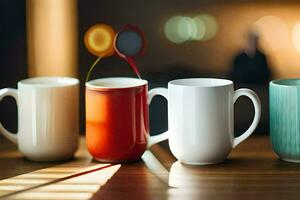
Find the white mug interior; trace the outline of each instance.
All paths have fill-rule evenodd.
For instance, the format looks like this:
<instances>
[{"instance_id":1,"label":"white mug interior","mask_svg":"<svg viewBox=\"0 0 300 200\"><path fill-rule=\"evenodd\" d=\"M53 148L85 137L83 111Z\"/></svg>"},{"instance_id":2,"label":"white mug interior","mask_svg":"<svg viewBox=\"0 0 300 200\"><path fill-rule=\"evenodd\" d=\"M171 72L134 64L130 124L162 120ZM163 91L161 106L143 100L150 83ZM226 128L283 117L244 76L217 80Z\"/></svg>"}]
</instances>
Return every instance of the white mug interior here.
<instances>
[{"instance_id":1,"label":"white mug interior","mask_svg":"<svg viewBox=\"0 0 300 200\"><path fill-rule=\"evenodd\" d=\"M186 78L184 79L178 79L170 81L169 84L176 86L196 87L217 87L231 85L234 83L230 80L213 78Z\"/></svg>"},{"instance_id":2,"label":"white mug interior","mask_svg":"<svg viewBox=\"0 0 300 200\"><path fill-rule=\"evenodd\" d=\"M44 76L46 77L38 77L30 78L19 81L19 83L18 84L23 86L38 87L62 87L73 86L79 84L79 80L75 78L68 77L64 77L52 76L54 77L48 76Z\"/></svg>"}]
</instances>

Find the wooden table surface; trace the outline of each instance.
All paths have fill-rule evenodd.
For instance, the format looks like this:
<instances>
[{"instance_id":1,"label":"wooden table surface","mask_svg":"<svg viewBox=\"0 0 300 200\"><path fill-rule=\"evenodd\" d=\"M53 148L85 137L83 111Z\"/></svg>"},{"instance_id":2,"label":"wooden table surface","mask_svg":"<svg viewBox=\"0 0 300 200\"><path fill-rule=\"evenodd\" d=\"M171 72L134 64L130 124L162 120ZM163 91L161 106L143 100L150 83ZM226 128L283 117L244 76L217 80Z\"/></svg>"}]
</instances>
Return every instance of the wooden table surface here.
<instances>
[{"instance_id":1,"label":"wooden table surface","mask_svg":"<svg viewBox=\"0 0 300 200\"><path fill-rule=\"evenodd\" d=\"M268 136L253 136L232 151L228 159L221 164L206 166L188 166L180 164L171 154L166 143L153 146L150 151L146 152L141 160L137 162L122 164L101 163L93 161L86 150L83 137L79 150L76 154L75 158L69 161L57 163L41 163L31 162L23 158L15 146L1 137L0 142L0 199L73 199L166 199L170 200L179 199L283 199L300 199L300 164L289 163L280 161L272 151Z\"/></svg>"}]
</instances>

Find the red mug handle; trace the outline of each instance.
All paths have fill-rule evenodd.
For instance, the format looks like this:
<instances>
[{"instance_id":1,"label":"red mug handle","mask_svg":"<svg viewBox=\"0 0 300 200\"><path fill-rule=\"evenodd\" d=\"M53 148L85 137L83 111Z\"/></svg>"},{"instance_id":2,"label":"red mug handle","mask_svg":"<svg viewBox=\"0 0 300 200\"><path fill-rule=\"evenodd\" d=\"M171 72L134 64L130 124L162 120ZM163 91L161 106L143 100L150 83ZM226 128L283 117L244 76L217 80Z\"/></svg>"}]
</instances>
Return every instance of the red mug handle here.
<instances>
[{"instance_id":1,"label":"red mug handle","mask_svg":"<svg viewBox=\"0 0 300 200\"><path fill-rule=\"evenodd\" d=\"M168 99L168 90L165 88L157 88L150 90L148 94L148 100L147 102L149 106L153 98L157 95L163 96L167 101ZM149 148L153 145L160 142L168 139L169 137L168 131L167 131L157 135L153 136L149 136L147 144L148 149Z\"/></svg>"}]
</instances>

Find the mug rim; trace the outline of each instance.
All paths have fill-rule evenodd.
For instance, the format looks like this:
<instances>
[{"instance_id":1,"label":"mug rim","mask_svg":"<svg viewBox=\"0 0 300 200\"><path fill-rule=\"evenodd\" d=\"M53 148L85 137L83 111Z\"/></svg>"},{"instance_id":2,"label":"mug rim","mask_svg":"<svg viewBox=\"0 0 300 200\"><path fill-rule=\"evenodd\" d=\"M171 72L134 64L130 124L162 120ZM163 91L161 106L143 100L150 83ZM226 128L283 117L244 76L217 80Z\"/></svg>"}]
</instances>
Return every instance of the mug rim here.
<instances>
[{"instance_id":1,"label":"mug rim","mask_svg":"<svg viewBox=\"0 0 300 200\"><path fill-rule=\"evenodd\" d=\"M172 85L178 87L185 87L202 88L210 88L223 87L231 85L233 85L233 81L227 79L215 78L184 78L182 79L176 79L169 82L168 85ZM204 82L213 81L216 83L200 83L200 81ZM191 83L188 83L189 82ZM197 82L199 83L196 83Z\"/></svg>"},{"instance_id":2,"label":"mug rim","mask_svg":"<svg viewBox=\"0 0 300 200\"><path fill-rule=\"evenodd\" d=\"M281 87L300 87L300 83L300 78L289 78L291 79L285 78L287 79L278 79L270 81L270 83L269 84L274 86ZM288 81L293 82L298 81L299 83L299 84L294 84L290 83L290 84L287 83Z\"/></svg>"},{"instance_id":3,"label":"mug rim","mask_svg":"<svg viewBox=\"0 0 300 200\"><path fill-rule=\"evenodd\" d=\"M21 80L18 82L18 86L36 87L39 88L53 88L64 87L75 86L79 84L79 80L76 78L64 76L36 76L38 77L34 77Z\"/></svg>"},{"instance_id":4,"label":"mug rim","mask_svg":"<svg viewBox=\"0 0 300 200\"><path fill-rule=\"evenodd\" d=\"M90 89L99 90L113 90L126 89L130 89L139 87L144 86L148 84L148 81L144 79L141 79L129 77L111 77L107 78L103 78L95 79L89 81L85 83L86 88ZM120 80L127 81L135 81L136 83L131 85L125 86L111 87L113 86L103 86L95 85L95 83L103 81L107 81L116 80L118 79L120 82Z\"/></svg>"}]
</instances>

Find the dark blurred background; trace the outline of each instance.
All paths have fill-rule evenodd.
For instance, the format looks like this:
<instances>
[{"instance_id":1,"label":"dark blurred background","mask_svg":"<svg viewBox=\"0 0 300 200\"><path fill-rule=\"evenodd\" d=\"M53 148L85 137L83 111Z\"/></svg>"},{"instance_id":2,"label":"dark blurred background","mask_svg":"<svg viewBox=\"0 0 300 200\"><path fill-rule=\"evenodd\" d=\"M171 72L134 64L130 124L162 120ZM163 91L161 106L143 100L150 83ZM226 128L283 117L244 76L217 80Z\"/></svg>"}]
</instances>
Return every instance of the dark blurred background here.
<instances>
[{"instance_id":1,"label":"dark blurred background","mask_svg":"<svg viewBox=\"0 0 300 200\"><path fill-rule=\"evenodd\" d=\"M215 0L154 0L150 1L132 0L127 1L111 0L77 0L61 0L70 5L74 4L77 9L77 25L78 33L74 33L78 46L78 51L74 51L76 55L70 70L74 72L73 76L79 77L81 81L81 129L84 133L84 80L89 68L96 58L87 51L83 42L84 33L90 26L99 23L108 23L116 30L121 29L124 25L129 23L139 26L145 33L148 43L145 55L139 58L137 62L143 78L148 79L150 88L157 87L166 87L169 80L187 77L216 77L234 79L236 88L245 87L250 88L257 92L261 98L263 107L261 122L255 133L259 134L268 134L268 79L299 77L300 73L300 24L300 2L294 1L277 1ZM30 53L28 49L26 23L26 0L1 0L0 5L0 87L16 87L17 81L32 76L41 75L33 71L29 72L34 62L29 62ZM114 76L135 76L129 66L122 60L116 57L110 57L101 61L92 74L91 79L96 78ZM153 135L167 129L167 109L165 100L159 97L153 100L150 111L150 124ZM243 131L250 125L254 113L253 107L247 98L242 98L235 104L235 129L237 135ZM17 131L17 110L12 98L6 97L0 104L0 121L10 130ZM249 33L255 33L258 38L258 47L254 54L249 53L246 48L249 43ZM259 63L265 58L269 70L269 74L260 79L256 79L260 72ZM236 79L234 74L241 77L249 75L250 79ZM60 3L58 0L40 0L40 3L48 1ZM35 15L34 19L43 19L42 15ZM252 65L257 67L256 72L251 69ZM264 57L259 57L257 52L263 53ZM60 49L60 43L56 43L57 48ZM249 64L249 69L243 67ZM45 35L45 42L49 38ZM56 59L55 55L49 59ZM50 26L55 27L55 22ZM33 66L38 68L43 66ZM237 73L233 72L237 68Z\"/></svg>"}]
</instances>

